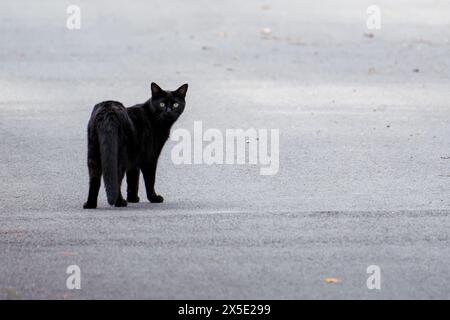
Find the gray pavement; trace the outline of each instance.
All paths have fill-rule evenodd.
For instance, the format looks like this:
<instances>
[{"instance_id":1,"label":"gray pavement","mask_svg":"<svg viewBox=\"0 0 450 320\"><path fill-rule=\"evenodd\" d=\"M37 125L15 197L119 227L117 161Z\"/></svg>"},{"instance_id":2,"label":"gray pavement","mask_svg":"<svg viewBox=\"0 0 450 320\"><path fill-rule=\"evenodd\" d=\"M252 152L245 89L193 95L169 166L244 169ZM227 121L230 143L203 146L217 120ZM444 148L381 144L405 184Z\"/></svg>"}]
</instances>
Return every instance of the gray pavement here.
<instances>
[{"instance_id":1,"label":"gray pavement","mask_svg":"<svg viewBox=\"0 0 450 320\"><path fill-rule=\"evenodd\" d=\"M366 9L373 1L322 1L317 3L284 1L76 1L82 12L81 30L69 31L66 27L68 1L6 1L0 3L0 299L179 298L291 299L304 298L335 299L450 298L449 200L450 180L450 39L447 1L376 1L382 11L381 30L366 31ZM111 98L130 106L148 99L151 80L173 90L186 81L190 84L186 111L175 127L192 130L194 121L202 120L204 128L280 128L280 169L276 176L261 176L257 165L174 165L169 154L175 143L170 140L161 155L156 190L166 198L163 204L138 203L123 209L110 208L101 189L98 211L84 211L81 206L87 197L86 126L93 104ZM74 264L81 267L81 290L66 290L66 267ZM367 290L367 266L378 265L381 269L381 290ZM339 279L339 283L325 283L327 277Z\"/></svg>"}]
</instances>

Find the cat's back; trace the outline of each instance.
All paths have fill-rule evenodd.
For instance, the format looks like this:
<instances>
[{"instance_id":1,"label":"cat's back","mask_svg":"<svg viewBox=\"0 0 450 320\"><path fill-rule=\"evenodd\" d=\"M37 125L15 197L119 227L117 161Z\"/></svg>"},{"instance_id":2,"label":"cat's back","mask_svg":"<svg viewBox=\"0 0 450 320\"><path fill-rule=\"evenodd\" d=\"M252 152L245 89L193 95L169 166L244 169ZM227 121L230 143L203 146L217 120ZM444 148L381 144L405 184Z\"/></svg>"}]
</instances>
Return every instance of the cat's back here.
<instances>
[{"instance_id":1,"label":"cat's back","mask_svg":"<svg viewBox=\"0 0 450 320\"><path fill-rule=\"evenodd\" d=\"M117 101L104 101L95 105L92 112L91 116L91 120L92 119L109 116L110 115L114 115L112 116L118 115L120 116L127 113L125 108L122 103L121 103Z\"/></svg>"},{"instance_id":2,"label":"cat's back","mask_svg":"<svg viewBox=\"0 0 450 320\"><path fill-rule=\"evenodd\" d=\"M127 108L127 111L129 115L133 120L142 119L146 116L145 115L144 104L137 104Z\"/></svg>"},{"instance_id":3,"label":"cat's back","mask_svg":"<svg viewBox=\"0 0 450 320\"><path fill-rule=\"evenodd\" d=\"M145 110L144 104L137 104L135 105L127 108L127 111L129 116L133 122L136 128L140 131L147 129L151 126L151 124L148 120L148 117Z\"/></svg>"},{"instance_id":4,"label":"cat's back","mask_svg":"<svg viewBox=\"0 0 450 320\"><path fill-rule=\"evenodd\" d=\"M123 126L127 126L131 125L131 121L128 115L127 109L125 108L123 104L117 101L104 101L95 105L92 112L90 120L90 125L96 125L106 121L111 122L115 122Z\"/></svg>"}]
</instances>

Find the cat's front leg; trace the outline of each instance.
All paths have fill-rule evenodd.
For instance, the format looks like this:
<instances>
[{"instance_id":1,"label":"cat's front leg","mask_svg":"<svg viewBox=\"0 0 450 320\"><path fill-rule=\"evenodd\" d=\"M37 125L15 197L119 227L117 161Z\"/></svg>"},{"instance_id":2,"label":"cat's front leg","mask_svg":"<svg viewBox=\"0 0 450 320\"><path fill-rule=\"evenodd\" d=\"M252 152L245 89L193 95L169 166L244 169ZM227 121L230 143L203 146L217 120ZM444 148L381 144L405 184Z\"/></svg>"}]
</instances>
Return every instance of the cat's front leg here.
<instances>
[{"instance_id":1,"label":"cat's front leg","mask_svg":"<svg viewBox=\"0 0 450 320\"><path fill-rule=\"evenodd\" d=\"M147 197L150 202L155 203L162 203L165 199L161 196L156 194L154 187L155 182L156 170L156 162L155 164L151 164L145 168L141 168L144 177L146 189Z\"/></svg>"}]
</instances>

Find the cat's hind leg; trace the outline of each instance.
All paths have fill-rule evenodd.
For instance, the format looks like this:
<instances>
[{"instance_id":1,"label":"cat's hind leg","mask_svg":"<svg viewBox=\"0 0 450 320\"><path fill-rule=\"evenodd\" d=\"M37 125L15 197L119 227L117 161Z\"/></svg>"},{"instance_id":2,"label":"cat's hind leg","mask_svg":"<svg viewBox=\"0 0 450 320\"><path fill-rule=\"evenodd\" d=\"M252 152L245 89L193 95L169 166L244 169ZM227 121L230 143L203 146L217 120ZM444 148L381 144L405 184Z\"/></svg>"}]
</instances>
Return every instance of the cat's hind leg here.
<instances>
[{"instance_id":1,"label":"cat's hind leg","mask_svg":"<svg viewBox=\"0 0 450 320\"><path fill-rule=\"evenodd\" d=\"M138 196L139 181L140 169L136 167L127 171L126 175L127 177L127 201L131 203L138 203L140 200Z\"/></svg>"},{"instance_id":2,"label":"cat's hind leg","mask_svg":"<svg viewBox=\"0 0 450 320\"><path fill-rule=\"evenodd\" d=\"M118 186L119 190L118 191L118 196L115 205L115 207L126 207L128 203L125 199L123 199L121 192L121 184L123 179L125 175L125 169L121 168L119 168L118 179Z\"/></svg>"},{"instance_id":3,"label":"cat's hind leg","mask_svg":"<svg viewBox=\"0 0 450 320\"><path fill-rule=\"evenodd\" d=\"M101 178L102 172L100 154L98 143L95 136L93 136L91 132L89 132L88 141L88 159L89 181L89 190L88 199L82 208L87 209L93 209L97 208L97 200L100 187L101 183Z\"/></svg>"}]
</instances>

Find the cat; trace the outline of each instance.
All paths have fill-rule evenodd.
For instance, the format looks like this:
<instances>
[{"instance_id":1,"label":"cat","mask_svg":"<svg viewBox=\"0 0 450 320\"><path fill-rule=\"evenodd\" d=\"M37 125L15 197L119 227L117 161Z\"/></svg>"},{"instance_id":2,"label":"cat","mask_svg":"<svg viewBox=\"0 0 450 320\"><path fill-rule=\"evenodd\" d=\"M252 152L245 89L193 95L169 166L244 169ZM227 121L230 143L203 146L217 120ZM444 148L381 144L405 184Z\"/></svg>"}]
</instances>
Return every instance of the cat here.
<instances>
[{"instance_id":1,"label":"cat","mask_svg":"<svg viewBox=\"0 0 450 320\"><path fill-rule=\"evenodd\" d=\"M165 199L156 193L154 188L157 163L161 151L169 136L171 127L183 112L185 108L185 98L189 84L184 84L174 91L165 91L156 84L151 82L151 98L144 103L125 108L122 103L115 101L104 101L94 106L88 125L88 150L89 188L88 201L82 206L86 209L96 209L102 174L104 181L108 203L117 207L127 206L128 202L133 203L139 202L138 192L140 171L142 171L145 183L147 199L154 203L161 203ZM122 197L120 185L126 173L127 184L127 201Z\"/></svg>"}]
</instances>

